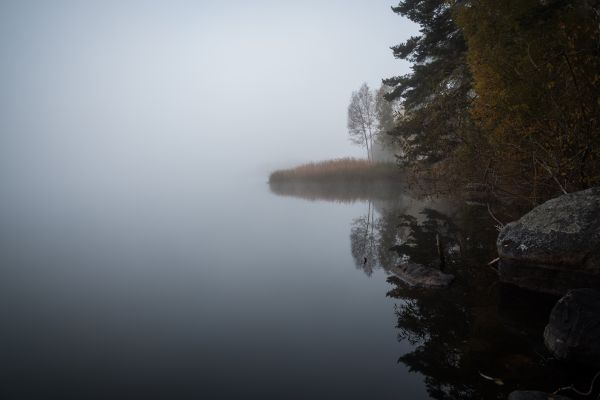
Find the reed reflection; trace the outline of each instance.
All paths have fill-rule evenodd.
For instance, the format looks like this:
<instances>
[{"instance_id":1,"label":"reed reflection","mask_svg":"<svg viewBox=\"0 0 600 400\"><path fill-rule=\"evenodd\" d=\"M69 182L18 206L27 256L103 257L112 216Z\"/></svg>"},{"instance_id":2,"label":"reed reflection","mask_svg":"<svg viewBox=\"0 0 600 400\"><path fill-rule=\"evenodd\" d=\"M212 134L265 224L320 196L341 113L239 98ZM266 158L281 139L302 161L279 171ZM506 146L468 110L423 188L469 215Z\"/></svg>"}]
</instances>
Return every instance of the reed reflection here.
<instances>
[{"instance_id":1,"label":"reed reflection","mask_svg":"<svg viewBox=\"0 0 600 400\"><path fill-rule=\"evenodd\" d=\"M396 333L398 341L410 343L412 351L397 356L398 363L407 366L411 372L422 374L429 397L437 399L504 399L510 391L520 388L534 388L551 392L561 385L569 385L587 376L585 371L575 371L548 359L541 333L555 299L518 291L498 284L495 271L486 264L495 257L496 227L485 206L448 199L421 199L404 190L396 194L374 192L371 198L367 189L359 196L356 188L345 194L342 189L312 186L306 193L302 187L288 188L271 188L275 193L311 199L322 199L343 202L363 201L366 212L354 219L350 229L350 246L355 266L369 276L374 276L375 271L382 269L392 287L385 295L395 300ZM440 268L456 277L450 287L443 289L419 289L408 286L393 273L393 267L409 261L434 268Z\"/></svg>"}]
</instances>

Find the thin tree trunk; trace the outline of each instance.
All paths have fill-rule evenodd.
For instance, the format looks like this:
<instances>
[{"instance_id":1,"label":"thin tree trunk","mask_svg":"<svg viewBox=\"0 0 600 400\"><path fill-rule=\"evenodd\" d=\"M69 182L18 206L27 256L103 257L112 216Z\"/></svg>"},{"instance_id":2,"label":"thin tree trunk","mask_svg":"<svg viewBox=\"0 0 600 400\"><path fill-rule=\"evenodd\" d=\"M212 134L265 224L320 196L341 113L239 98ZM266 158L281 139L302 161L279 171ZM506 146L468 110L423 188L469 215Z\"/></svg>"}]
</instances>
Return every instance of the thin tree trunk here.
<instances>
[{"instance_id":1,"label":"thin tree trunk","mask_svg":"<svg viewBox=\"0 0 600 400\"><path fill-rule=\"evenodd\" d=\"M367 158L370 163L371 159L371 150L370 148L367 134L365 132L364 136L365 140L365 144L367 153Z\"/></svg>"}]
</instances>

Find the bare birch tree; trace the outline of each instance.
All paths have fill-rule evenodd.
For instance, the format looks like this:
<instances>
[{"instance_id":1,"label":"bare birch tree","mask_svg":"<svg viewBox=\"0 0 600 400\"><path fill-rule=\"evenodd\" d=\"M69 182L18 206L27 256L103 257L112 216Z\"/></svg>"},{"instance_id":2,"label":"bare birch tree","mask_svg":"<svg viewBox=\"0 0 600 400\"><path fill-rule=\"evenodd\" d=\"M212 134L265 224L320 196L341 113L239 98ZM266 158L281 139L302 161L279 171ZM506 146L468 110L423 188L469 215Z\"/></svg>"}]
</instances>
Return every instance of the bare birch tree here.
<instances>
[{"instance_id":1,"label":"bare birch tree","mask_svg":"<svg viewBox=\"0 0 600 400\"><path fill-rule=\"evenodd\" d=\"M348 108L348 117L347 124L350 140L354 143L364 146L366 149L368 161L372 161L372 146L378 130L377 112L376 107L375 97L366 83L363 83L359 90L352 93L350 104Z\"/></svg>"}]
</instances>

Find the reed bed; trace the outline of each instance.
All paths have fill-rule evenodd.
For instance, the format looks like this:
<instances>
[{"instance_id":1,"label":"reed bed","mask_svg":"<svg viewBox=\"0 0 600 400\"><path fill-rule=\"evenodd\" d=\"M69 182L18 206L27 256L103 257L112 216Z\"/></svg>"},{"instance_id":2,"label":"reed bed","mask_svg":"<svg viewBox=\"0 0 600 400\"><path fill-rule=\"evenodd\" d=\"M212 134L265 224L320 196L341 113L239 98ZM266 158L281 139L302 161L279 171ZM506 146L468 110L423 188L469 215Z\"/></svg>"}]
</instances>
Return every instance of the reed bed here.
<instances>
[{"instance_id":1,"label":"reed bed","mask_svg":"<svg viewBox=\"0 0 600 400\"><path fill-rule=\"evenodd\" d=\"M400 179L400 169L395 163L370 162L364 159L346 158L337 159L317 162L313 162L288 169L278 170L270 174L269 183L298 182L331 183L353 183L357 182L368 183L375 181L396 181Z\"/></svg>"}]
</instances>

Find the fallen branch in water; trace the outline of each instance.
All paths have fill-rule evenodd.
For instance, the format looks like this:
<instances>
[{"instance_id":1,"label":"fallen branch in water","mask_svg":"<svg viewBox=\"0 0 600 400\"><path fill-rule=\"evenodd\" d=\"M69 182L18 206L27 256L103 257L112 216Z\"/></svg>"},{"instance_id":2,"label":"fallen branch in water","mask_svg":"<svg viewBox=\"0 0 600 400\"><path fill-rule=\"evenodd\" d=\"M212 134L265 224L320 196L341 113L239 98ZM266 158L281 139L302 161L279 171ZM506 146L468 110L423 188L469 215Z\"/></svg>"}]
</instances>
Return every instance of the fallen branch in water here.
<instances>
[{"instance_id":1,"label":"fallen branch in water","mask_svg":"<svg viewBox=\"0 0 600 400\"><path fill-rule=\"evenodd\" d=\"M498 257L487 263L487 266L491 268L492 270L498 274L498 267L495 267L495 265L499 262L500 258Z\"/></svg>"},{"instance_id":2,"label":"fallen branch in water","mask_svg":"<svg viewBox=\"0 0 600 400\"><path fill-rule=\"evenodd\" d=\"M500 258L498 257L494 259L490 261L490 262L486 265L491 266L497 263L498 261L499 263Z\"/></svg>"},{"instance_id":3,"label":"fallen branch in water","mask_svg":"<svg viewBox=\"0 0 600 400\"><path fill-rule=\"evenodd\" d=\"M479 375L483 378L487 380L491 381L500 386L504 385L504 382L499 378L495 378L484 374L480 371L479 370Z\"/></svg>"},{"instance_id":4,"label":"fallen branch in water","mask_svg":"<svg viewBox=\"0 0 600 400\"><path fill-rule=\"evenodd\" d=\"M489 214L492 218L498 224L497 227L498 231L499 230L501 229L506 225L498 219L493 213L492 211L489 203L486 203L488 212Z\"/></svg>"},{"instance_id":5,"label":"fallen branch in water","mask_svg":"<svg viewBox=\"0 0 600 400\"><path fill-rule=\"evenodd\" d=\"M592 394L594 386L596 380L600 375L600 371L598 371L593 378L590 384L590 388L587 392L583 392L578 390L572 385L565 387L560 388L553 392L553 394L556 394L561 391L571 390L572 391L579 395L584 396L588 396ZM600 394L599 397L597 398L600 398Z\"/></svg>"}]
</instances>

